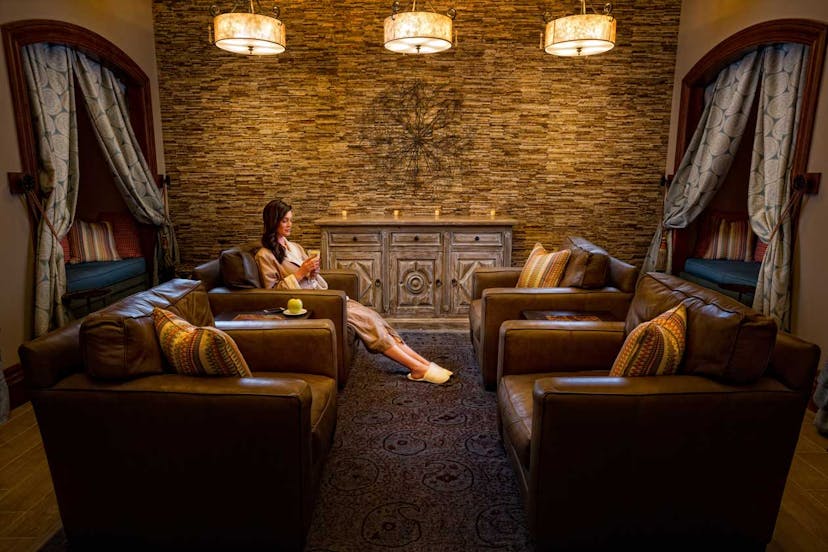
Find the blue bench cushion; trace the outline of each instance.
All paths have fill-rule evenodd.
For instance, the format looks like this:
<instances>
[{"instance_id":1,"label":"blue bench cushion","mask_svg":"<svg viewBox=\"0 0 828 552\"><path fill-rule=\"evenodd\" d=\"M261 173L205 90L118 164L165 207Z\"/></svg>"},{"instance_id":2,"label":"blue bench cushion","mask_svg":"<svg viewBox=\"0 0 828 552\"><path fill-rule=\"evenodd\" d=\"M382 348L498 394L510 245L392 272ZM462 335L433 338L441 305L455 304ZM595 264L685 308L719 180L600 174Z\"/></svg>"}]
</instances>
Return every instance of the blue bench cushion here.
<instances>
[{"instance_id":1,"label":"blue bench cushion","mask_svg":"<svg viewBox=\"0 0 828 552\"><path fill-rule=\"evenodd\" d=\"M82 290L108 287L116 283L144 274L146 270L146 263L143 257L124 259L119 261L93 262L66 265L67 291L72 292Z\"/></svg>"},{"instance_id":2,"label":"blue bench cushion","mask_svg":"<svg viewBox=\"0 0 828 552\"><path fill-rule=\"evenodd\" d=\"M694 258L688 258L685 263L684 272L709 281L721 286L731 284L755 286L758 280L761 263L729 260L718 260Z\"/></svg>"}]
</instances>

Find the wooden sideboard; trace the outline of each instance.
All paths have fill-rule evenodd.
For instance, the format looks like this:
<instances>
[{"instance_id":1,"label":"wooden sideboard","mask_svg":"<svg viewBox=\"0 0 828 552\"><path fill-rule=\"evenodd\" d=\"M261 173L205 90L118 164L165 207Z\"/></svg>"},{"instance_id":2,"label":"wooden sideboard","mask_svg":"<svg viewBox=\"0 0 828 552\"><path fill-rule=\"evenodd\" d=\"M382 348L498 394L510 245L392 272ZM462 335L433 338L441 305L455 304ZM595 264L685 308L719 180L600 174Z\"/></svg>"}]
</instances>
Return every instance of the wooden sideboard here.
<instances>
[{"instance_id":1,"label":"wooden sideboard","mask_svg":"<svg viewBox=\"0 0 828 552\"><path fill-rule=\"evenodd\" d=\"M472 273L479 267L511 266L512 228L518 221L505 218L412 217L398 218L325 218L315 221L321 228L321 259L324 268L347 268L357 271L360 284L358 301L388 316L420 318L463 316L467 314L472 295Z\"/></svg>"}]
</instances>

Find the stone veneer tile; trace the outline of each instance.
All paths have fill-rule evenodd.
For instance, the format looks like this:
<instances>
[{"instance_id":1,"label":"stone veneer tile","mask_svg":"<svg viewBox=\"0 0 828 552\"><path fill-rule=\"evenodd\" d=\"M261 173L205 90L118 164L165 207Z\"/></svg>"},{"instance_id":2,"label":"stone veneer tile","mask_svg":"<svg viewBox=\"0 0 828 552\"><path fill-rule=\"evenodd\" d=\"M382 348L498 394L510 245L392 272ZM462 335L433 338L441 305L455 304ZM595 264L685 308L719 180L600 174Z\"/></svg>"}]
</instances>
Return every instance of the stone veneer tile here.
<instances>
[{"instance_id":1,"label":"stone veneer tile","mask_svg":"<svg viewBox=\"0 0 828 552\"><path fill-rule=\"evenodd\" d=\"M661 190L658 185L666 155L681 0L635 0L615 2L618 29L617 48L603 55L577 59L548 56L538 48L544 9L556 15L573 12L574 1L502 2L475 0L457 2L458 48L433 56L402 56L382 48L382 22L390 12L388 1L293 0L282 3L282 19L287 27L287 51L280 56L248 57L227 53L208 43L209 8L216 0L155 0L154 13L166 171L171 176L170 207L180 242L183 272L230 246L259 236L261 207L271 198L285 197L294 207L297 222L293 236L307 247L319 246L319 229L312 220L347 209L352 216L386 214L396 207L408 214L430 215L438 205L444 215L485 215L491 208L522 221L515 229L513 263L520 266L536 241L557 246L567 234L583 235L625 260L640 265L659 217ZM373 132L390 120L377 104L418 79L432 89L445 87L438 97L462 99L460 115L449 129L469 142L451 162L457 170L419 177L416 183L370 141ZM433 3L441 11L450 5L440 0ZM233 2L217 2L226 11Z\"/></svg>"}]
</instances>

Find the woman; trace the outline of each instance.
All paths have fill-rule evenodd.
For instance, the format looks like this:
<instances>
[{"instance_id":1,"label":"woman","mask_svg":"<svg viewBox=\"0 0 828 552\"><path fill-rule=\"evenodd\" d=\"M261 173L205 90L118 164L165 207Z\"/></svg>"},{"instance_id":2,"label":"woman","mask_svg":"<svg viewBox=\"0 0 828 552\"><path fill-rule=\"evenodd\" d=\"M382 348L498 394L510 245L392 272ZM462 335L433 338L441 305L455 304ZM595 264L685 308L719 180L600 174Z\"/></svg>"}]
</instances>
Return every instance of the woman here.
<instances>
[{"instance_id":1,"label":"woman","mask_svg":"<svg viewBox=\"0 0 828 552\"><path fill-rule=\"evenodd\" d=\"M320 264L318 257L309 257L301 245L288 241L291 232L293 215L291 206L280 200L272 200L263 209L264 232L262 238L262 247L257 252L255 257L264 287L280 289L328 289L327 283L318 273ZM347 320L371 352L381 353L409 369L408 379L415 381L424 381L441 385L450 378L452 372L430 362L408 347L393 328L375 311L353 300L347 299Z\"/></svg>"}]
</instances>

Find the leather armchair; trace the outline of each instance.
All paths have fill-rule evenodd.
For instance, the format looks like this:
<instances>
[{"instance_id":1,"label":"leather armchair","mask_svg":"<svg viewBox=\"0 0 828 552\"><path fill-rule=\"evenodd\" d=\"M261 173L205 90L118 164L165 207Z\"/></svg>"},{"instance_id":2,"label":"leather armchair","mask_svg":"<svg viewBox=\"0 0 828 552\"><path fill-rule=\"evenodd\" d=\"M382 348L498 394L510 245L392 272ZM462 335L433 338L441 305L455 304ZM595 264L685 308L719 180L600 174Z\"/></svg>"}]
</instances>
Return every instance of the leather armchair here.
<instances>
[{"instance_id":1,"label":"leather armchair","mask_svg":"<svg viewBox=\"0 0 828 552\"><path fill-rule=\"evenodd\" d=\"M353 330L347 323L347 297L358 297L358 277L354 271L341 269L320 271L329 286L329 290L274 290L261 288L256 265L250 253L259 247L255 244L249 244L229 250L249 258L228 267L228 262L222 267L220 257L197 266L193 272L193 279L202 281L207 291L212 312L214 316L227 312L242 310L258 310L286 305L289 298L300 296L305 307L313 311L314 318L331 320L336 331L338 379L339 386L344 387L348 378L355 348L358 344L358 338ZM248 287L238 287L231 282L245 282ZM224 275L230 271L235 272L226 279ZM223 321L218 327L223 327Z\"/></svg>"},{"instance_id":2,"label":"leather armchair","mask_svg":"<svg viewBox=\"0 0 828 552\"><path fill-rule=\"evenodd\" d=\"M492 391L497 385L498 338L500 327L505 321L520 319L522 311L533 310L577 311L582 312L605 312L618 319L623 321L632 298L638 271L635 267L610 256L606 286L594 289L587 289L572 287L544 288L515 288L522 268L516 267L481 268L473 273L473 298L469 312L471 340L476 353L485 388ZM563 244L565 248L577 247L591 252L608 253L583 238L570 237Z\"/></svg>"},{"instance_id":3,"label":"leather armchair","mask_svg":"<svg viewBox=\"0 0 828 552\"><path fill-rule=\"evenodd\" d=\"M641 279L626 322L507 321L501 326L498 401L499 430L522 491L530 528L540 546L558 549L633 549L763 549L771 538L820 353L817 346L785 333L776 334L773 322L729 298L669 275L647 274ZM679 376L609 378L608 372L629 331L641 321L651 319L682 300L688 308L687 345Z\"/></svg>"},{"instance_id":4,"label":"leather armchair","mask_svg":"<svg viewBox=\"0 0 828 552\"><path fill-rule=\"evenodd\" d=\"M333 322L319 319L228 323L225 328L237 344L254 375L250 378L190 377L172 373L162 356L149 315L154 305L172 310L198 326L213 320L206 294L199 281L175 280L123 300L82 320L21 345L20 353L51 472L64 529L71 547L102 549L280 549L301 550L309 524L323 464L332 441L336 418L336 343Z\"/></svg>"}]
</instances>

